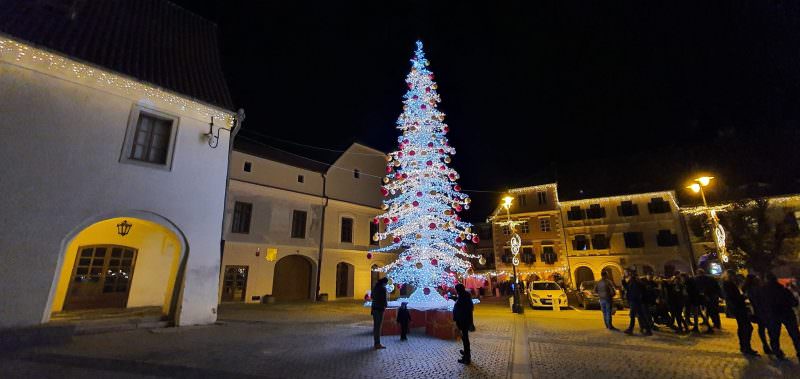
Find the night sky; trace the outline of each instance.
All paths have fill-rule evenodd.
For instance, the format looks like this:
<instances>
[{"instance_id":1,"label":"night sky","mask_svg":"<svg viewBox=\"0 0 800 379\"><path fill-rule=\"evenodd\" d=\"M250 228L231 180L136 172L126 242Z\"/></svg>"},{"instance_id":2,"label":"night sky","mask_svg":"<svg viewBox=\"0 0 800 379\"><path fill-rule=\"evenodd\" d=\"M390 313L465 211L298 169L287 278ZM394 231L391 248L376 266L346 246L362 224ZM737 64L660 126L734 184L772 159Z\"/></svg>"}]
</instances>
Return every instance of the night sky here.
<instances>
[{"instance_id":1,"label":"night sky","mask_svg":"<svg viewBox=\"0 0 800 379\"><path fill-rule=\"evenodd\" d=\"M393 126L400 113L415 39L422 38L439 87L451 142L458 152L453 161L465 189L499 191L506 188L558 181L562 199L669 189L678 191L682 205L699 201L681 189L695 172L711 172L720 179L709 193L709 202L741 196L800 192L800 4L788 1L713 2L565 1L487 1L483 2L381 1L357 2L321 1L225 1L205 2L189 0L175 2L219 24L224 67L235 102L247 112L242 135L302 155L331 161L335 154L291 144L278 139L341 150L355 140L388 152L394 148L398 130ZM498 193L477 193L468 218L481 221L500 199Z\"/></svg>"}]
</instances>

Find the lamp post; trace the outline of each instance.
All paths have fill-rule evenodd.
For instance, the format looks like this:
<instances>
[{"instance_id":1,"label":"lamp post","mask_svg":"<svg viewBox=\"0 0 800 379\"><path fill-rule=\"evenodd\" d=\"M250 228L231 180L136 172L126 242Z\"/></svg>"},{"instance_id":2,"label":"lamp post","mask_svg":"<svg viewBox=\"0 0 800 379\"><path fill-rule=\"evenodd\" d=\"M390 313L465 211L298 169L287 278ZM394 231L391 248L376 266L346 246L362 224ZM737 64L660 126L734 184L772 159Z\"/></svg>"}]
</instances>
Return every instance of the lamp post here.
<instances>
[{"instance_id":1,"label":"lamp post","mask_svg":"<svg viewBox=\"0 0 800 379\"><path fill-rule=\"evenodd\" d=\"M725 230L720 224L715 212L710 210L707 203L703 188L709 185L711 181L715 177L707 176L703 176L694 179L692 184L686 187L696 193L700 194L707 217L711 220L713 229L712 238L718 255L724 264L730 261L726 251L725 236Z\"/></svg>"},{"instance_id":2,"label":"lamp post","mask_svg":"<svg viewBox=\"0 0 800 379\"><path fill-rule=\"evenodd\" d=\"M506 210L508 227L512 235L510 241L510 246L512 254L512 267L514 279L513 288L513 296L512 313L522 313L523 311L521 304L520 306L519 291L519 282L516 267L519 263L519 258L518 256L521 245L521 237L515 232L514 227L515 222L512 221L510 215L510 207L513 201L513 197L509 196L504 196L502 205Z\"/></svg>"}]
</instances>

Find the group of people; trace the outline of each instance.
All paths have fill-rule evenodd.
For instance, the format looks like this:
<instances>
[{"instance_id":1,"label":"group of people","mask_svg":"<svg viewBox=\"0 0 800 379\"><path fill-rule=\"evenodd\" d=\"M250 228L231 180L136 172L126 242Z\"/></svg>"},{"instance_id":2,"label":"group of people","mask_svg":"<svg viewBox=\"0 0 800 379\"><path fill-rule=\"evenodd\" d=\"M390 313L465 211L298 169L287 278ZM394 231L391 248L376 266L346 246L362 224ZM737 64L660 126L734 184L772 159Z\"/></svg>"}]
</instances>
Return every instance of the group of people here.
<instances>
[{"instance_id":1,"label":"group of people","mask_svg":"<svg viewBox=\"0 0 800 379\"><path fill-rule=\"evenodd\" d=\"M471 353L469 337L469 332L475 330L473 319L473 304L472 297L463 284L455 285L456 299L452 312L454 322L460 333L463 345L463 349L459 351L462 356L457 362L468 365L471 363ZM374 349L385 349L385 346L381 344L381 332L383 321L384 312L388 305L386 286L388 282L388 278L381 278L376 283L372 290L371 314L373 318L373 327ZM400 324L401 330L400 341L406 341L409 330L409 325L411 321L411 316L407 306L407 302L402 302L397 314L396 321Z\"/></svg>"},{"instance_id":2,"label":"group of people","mask_svg":"<svg viewBox=\"0 0 800 379\"><path fill-rule=\"evenodd\" d=\"M721 328L719 299L725 298L727 311L737 322L737 332L741 353L755 357L759 354L751 347L752 323L756 324L765 354L772 355L781 360L786 359L780 347L780 336L782 327L786 328L800 360L800 333L797 313L799 291L792 291L778 282L776 276L770 273L766 274L766 282L762 284L758 276L750 274L744 280L732 270L726 271L721 287L718 280L699 269L694 277L686 273L675 272L671 277L657 277L651 274L639 277L635 270L630 269L625 272L622 282L622 290L630 308L630 318L628 328L623 331L632 336L637 319L641 334L648 336L661 324L679 333L700 332L700 325L706 326L706 334ZM600 298L601 308L606 328L610 330L619 330L612 325L612 302L617 290L604 271L594 290Z\"/></svg>"}]
</instances>

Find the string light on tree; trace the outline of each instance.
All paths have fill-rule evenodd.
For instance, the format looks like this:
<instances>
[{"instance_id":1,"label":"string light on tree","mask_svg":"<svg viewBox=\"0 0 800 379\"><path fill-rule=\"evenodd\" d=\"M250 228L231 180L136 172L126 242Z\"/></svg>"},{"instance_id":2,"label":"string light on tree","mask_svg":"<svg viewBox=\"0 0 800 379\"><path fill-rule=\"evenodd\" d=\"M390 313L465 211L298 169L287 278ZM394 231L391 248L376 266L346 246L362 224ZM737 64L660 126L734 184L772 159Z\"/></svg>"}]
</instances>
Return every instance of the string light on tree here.
<instances>
[{"instance_id":1,"label":"string light on tree","mask_svg":"<svg viewBox=\"0 0 800 379\"><path fill-rule=\"evenodd\" d=\"M413 285L416 291L409 297L409 307L438 307L447 305L447 300L438 293L438 288L455 286L459 277L463 277L472 266L465 258L479 258L467 253L466 242L478 242L479 238L471 229L471 224L460 220L458 213L469 208L471 201L458 184L459 174L448 166L455 151L446 138L449 127L443 123L444 115L437 107L440 100L433 73L427 69L429 63L423 52L422 44L419 40L412 61L412 68L406 79L408 90L404 97L402 113L396 124L402 133L398 140L398 149L387 156L386 175L381 192L384 197L384 213L375 218L374 222L385 226L384 231L376 234L378 240L388 239L391 243L372 252L402 251L397 260L379 269L397 285Z\"/></svg>"}]
</instances>

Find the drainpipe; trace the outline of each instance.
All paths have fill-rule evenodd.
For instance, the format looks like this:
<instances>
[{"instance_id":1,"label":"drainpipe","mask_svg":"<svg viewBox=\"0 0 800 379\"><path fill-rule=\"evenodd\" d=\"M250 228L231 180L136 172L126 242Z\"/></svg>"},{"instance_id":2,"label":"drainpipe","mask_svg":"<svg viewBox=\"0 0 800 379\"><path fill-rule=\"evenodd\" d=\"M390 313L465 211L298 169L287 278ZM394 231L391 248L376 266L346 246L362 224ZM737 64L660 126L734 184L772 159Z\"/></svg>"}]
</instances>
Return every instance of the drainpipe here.
<instances>
[{"instance_id":1,"label":"drainpipe","mask_svg":"<svg viewBox=\"0 0 800 379\"><path fill-rule=\"evenodd\" d=\"M319 301L320 289L320 283L322 267L324 244L324 234L325 220L326 208L327 208L329 199L327 198L326 191L326 180L327 178L325 173L322 173L323 187L322 195L323 199L323 205L321 219L321 225L319 246L318 257L318 262L316 284L315 296L314 301Z\"/></svg>"},{"instance_id":2,"label":"drainpipe","mask_svg":"<svg viewBox=\"0 0 800 379\"><path fill-rule=\"evenodd\" d=\"M234 124L230 133L227 158L225 188L223 210L227 207L227 202L229 189L230 169L230 162L235 138L241 129L241 125L245 118L245 113L244 109L240 108L237 113L234 119ZM221 224L220 256L220 271L219 275L221 275L223 268L222 264L224 253L224 241L225 229L224 224L225 214L223 211L223 216Z\"/></svg>"}]
</instances>

